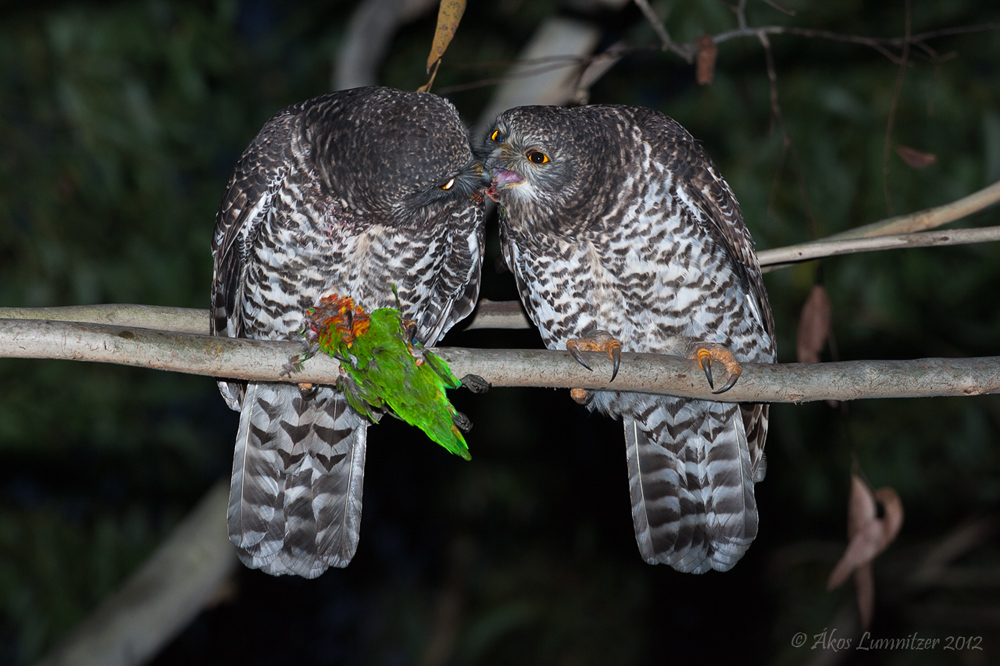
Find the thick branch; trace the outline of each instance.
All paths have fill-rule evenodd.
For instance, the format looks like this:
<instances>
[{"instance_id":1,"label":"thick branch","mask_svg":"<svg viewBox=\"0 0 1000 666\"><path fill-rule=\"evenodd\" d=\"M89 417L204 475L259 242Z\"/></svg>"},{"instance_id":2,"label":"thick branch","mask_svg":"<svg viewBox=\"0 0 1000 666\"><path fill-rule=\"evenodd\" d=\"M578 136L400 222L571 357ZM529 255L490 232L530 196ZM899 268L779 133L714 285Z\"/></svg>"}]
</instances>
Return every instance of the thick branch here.
<instances>
[{"instance_id":1,"label":"thick branch","mask_svg":"<svg viewBox=\"0 0 1000 666\"><path fill-rule=\"evenodd\" d=\"M495 386L550 387L631 390L724 401L802 402L811 400L968 395L1000 392L1000 357L968 359L924 359L909 361L858 361L822 364L746 364L737 386L721 396L710 394L703 374L691 360L663 355L623 353L621 370L613 385L607 383L611 371L609 358L601 354L590 354L588 361L596 371L590 373L565 352L537 350L492 350L441 348L436 351L448 361L457 377L475 373ZM94 324L0 319L0 356L97 361L218 377L334 384L339 373L338 362L324 355L314 356L292 378L280 376L290 357L303 351L300 343L232 339Z\"/></svg>"}]
</instances>

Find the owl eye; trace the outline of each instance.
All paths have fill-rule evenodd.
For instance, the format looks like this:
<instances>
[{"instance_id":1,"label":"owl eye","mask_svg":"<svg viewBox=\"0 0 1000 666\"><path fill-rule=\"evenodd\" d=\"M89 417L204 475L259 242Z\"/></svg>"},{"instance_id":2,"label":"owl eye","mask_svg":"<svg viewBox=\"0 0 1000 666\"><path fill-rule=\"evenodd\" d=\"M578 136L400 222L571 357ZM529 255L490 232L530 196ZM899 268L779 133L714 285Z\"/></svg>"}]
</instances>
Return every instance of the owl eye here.
<instances>
[{"instance_id":1,"label":"owl eye","mask_svg":"<svg viewBox=\"0 0 1000 666\"><path fill-rule=\"evenodd\" d=\"M530 150L526 152L526 156L532 163L537 164L543 164L549 161L548 155L536 150Z\"/></svg>"},{"instance_id":2,"label":"owl eye","mask_svg":"<svg viewBox=\"0 0 1000 666\"><path fill-rule=\"evenodd\" d=\"M490 136L490 140L494 142L499 142L503 141L505 137L498 129L494 129Z\"/></svg>"},{"instance_id":3,"label":"owl eye","mask_svg":"<svg viewBox=\"0 0 1000 666\"><path fill-rule=\"evenodd\" d=\"M441 184L441 189L445 191L449 190L454 186L455 182L455 178L450 178L447 182L442 185Z\"/></svg>"}]
</instances>

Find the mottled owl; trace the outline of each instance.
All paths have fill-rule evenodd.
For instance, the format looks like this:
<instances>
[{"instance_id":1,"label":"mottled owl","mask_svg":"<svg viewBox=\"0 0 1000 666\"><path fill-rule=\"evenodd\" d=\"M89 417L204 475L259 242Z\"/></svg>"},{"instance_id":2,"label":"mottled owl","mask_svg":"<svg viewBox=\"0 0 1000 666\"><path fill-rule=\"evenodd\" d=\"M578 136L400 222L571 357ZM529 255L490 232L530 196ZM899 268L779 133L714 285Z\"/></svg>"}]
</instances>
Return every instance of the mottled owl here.
<instances>
[{"instance_id":1,"label":"mottled owl","mask_svg":"<svg viewBox=\"0 0 1000 666\"><path fill-rule=\"evenodd\" d=\"M734 195L702 148L680 124L653 109L596 104L572 109L542 106L520 107L501 113L483 141L480 154L492 179L491 195L499 202L502 250L528 314L550 349L612 348L694 357L710 371L711 359L722 360L732 381L738 376L739 362L775 361L774 323L753 245ZM663 563L683 572L727 571L741 558L755 537L759 523L753 484L763 479L768 407L763 404L731 404L658 395L605 390L588 392L588 407L623 419L634 529L641 556L650 564Z\"/></svg>"},{"instance_id":2,"label":"mottled owl","mask_svg":"<svg viewBox=\"0 0 1000 666\"><path fill-rule=\"evenodd\" d=\"M452 104L435 95L375 87L336 92L290 106L270 119L240 158L219 209L213 241L214 275L211 299L212 335L273 340L298 340L306 310L331 293L350 296L367 311L396 305L395 286L403 315L416 323L416 339L429 347L472 311L478 296L483 248L481 168L472 155L467 132ZM347 566L358 544L368 421L349 406L345 396L334 388L278 383L225 381L218 385L229 406L240 412L228 513L228 530L242 562L270 573L317 577L329 567Z\"/></svg>"}]
</instances>

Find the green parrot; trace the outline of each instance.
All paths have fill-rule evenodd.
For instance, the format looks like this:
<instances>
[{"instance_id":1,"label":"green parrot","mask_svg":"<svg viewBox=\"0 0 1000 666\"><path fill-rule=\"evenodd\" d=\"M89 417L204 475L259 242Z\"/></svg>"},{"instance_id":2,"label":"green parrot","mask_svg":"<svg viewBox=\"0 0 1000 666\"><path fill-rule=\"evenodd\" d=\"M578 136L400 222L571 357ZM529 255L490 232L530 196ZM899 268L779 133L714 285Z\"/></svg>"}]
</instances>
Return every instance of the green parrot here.
<instances>
[{"instance_id":1,"label":"green parrot","mask_svg":"<svg viewBox=\"0 0 1000 666\"><path fill-rule=\"evenodd\" d=\"M450 452L467 460L472 458L459 426L466 430L471 426L469 420L455 409L446 396L445 389L455 389L462 385L445 362L413 339L415 325L403 319L399 309L381 308L367 314L349 298L334 294L323 299L318 306L307 311L304 334L309 341L341 362L341 377L337 384L355 410L377 423L385 407L399 418L423 430L427 436Z\"/></svg>"}]
</instances>

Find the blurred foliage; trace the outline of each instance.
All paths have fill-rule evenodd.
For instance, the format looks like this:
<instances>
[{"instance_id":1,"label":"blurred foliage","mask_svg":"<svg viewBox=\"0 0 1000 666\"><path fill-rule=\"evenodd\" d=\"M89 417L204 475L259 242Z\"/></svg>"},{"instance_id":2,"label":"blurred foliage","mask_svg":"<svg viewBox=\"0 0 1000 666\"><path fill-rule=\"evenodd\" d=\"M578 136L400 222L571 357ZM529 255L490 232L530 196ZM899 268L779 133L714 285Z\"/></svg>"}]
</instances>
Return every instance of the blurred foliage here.
<instances>
[{"instance_id":1,"label":"blurred foliage","mask_svg":"<svg viewBox=\"0 0 1000 666\"><path fill-rule=\"evenodd\" d=\"M876 563L876 636L984 635L981 664L997 653L996 544L982 544L959 562L984 574L979 582L914 588L909 580L920 561L967 517L1000 512L1000 402L997 397L861 401L835 408L822 403L772 408L768 479L757 487L762 519L759 540L732 573L695 577L641 564L633 541L619 424L585 412L559 391L496 390L485 396L456 396L457 407L473 419L472 463L454 460L401 424L383 423L372 430L361 544L352 566L311 581L278 579L242 570L236 595L205 612L155 663L640 664L698 658L698 663L801 663L824 655L789 645L795 631L819 634L853 606L851 586L827 594L824 581L844 545L849 466L856 457L874 486L892 485L901 495L908 515L899 540ZM0 4L0 303L18 307L120 302L206 307L211 275L209 243L216 208L236 158L265 120L282 106L329 90L331 65L356 2L190 1ZM216 478L228 477L236 420L207 379L99 365L0 360L0 663L29 664L62 637L138 566ZM699 88L691 67L657 48L656 35L633 6L598 15L606 46L619 41L636 48L592 88L590 101L650 105L675 117L703 142L736 192L759 246L777 248L887 217L883 175L885 134L899 67L868 47L800 37L772 36L781 111L792 151L772 116L764 53L755 37L722 42L714 82ZM996 296L1000 250L995 244L864 254L813 262L767 275L783 361L792 361L797 314L812 284L823 281L833 301L837 359L997 355L1000 315ZM1000 179L1000 45L995 31L947 36L929 42L940 58L913 48L899 96L892 142L934 154L938 162L918 172L890 154L887 186L895 214L943 204ZM499 78L537 27L562 6L553 0L470 3L435 83L472 123L495 87L466 85ZM902 36L905 4L792 0L789 15L762 1L747 3L749 25L782 24L867 36ZM383 66L382 83L412 89L422 84L435 17L432 11L401 29ZM734 15L723 1L652 1L678 42L735 27ZM974 0L914 0L913 33L1000 20L999 11ZM537 347L533 331L453 333L445 343L467 346ZM845 655L850 663L958 663L962 654L883 651ZM509 275L486 270L482 293L490 299L516 298ZM997 222L995 208L960 222L964 226ZM495 228L490 227L490 267L498 254Z\"/></svg>"}]
</instances>

